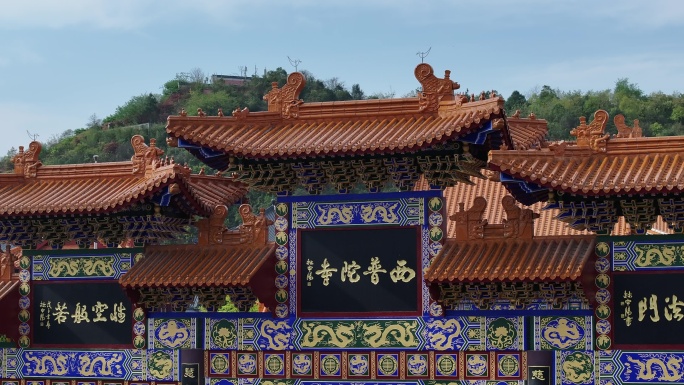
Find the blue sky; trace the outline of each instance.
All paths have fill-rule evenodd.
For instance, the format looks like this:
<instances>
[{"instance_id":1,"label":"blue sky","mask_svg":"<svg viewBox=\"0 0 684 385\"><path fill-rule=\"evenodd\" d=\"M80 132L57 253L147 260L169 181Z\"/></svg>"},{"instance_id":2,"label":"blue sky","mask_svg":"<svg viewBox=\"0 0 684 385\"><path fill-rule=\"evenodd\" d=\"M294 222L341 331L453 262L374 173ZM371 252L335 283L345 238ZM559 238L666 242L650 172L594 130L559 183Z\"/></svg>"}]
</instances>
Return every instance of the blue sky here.
<instances>
[{"instance_id":1,"label":"blue sky","mask_svg":"<svg viewBox=\"0 0 684 385\"><path fill-rule=\"evenodd\" d=\"M545 85L567 91L612 89L617 79L626 77L647 93L661 91L668 94L684 91L684 1L672 0L567 1L517 0L412 1L408 0L194 0L190 1L110 0L25 0L4 3L0 15L0 113L2 117L0 153L31 142L27 131L44 143L69 129L83 128L92 114L105 118L133 96L161 92L161 86L177 74L199 67L207 74L238 74L240 65L250 67L249 73L282 67L289 72L294 70L287 58L302 60L299 66L321 79L336 77L348 87L357 82L366 94L394 92L399 97L418 87L412 71L421 60L415 53L432 48L426 60L440 77L447 68L452 71L451 78L472 92L495 89L506 98L514 89L526 94Z\"/></svg>"}]
</instances>

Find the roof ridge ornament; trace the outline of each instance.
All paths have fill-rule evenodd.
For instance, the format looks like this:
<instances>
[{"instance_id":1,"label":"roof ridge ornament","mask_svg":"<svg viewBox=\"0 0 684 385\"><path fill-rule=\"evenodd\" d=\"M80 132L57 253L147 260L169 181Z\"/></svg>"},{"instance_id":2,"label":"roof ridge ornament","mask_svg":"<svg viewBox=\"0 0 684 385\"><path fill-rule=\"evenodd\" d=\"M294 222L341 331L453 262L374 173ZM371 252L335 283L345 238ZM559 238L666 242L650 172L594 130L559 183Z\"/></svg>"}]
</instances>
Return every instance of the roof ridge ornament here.
<instances>
[{"instance_id":1,"label":"roof ridge ornament","mask_svg":"<svg viewBox=\"0 0 684 385\"><path fill-rule=\"evenodd\" d=\"M418 94L419 98L419 111L433 112L438 110L440 101L445 100L455 100L454 94L454 90L461 88L459 83L455 82L450 79L451 70L446 70L443 79L435 77L433 68L428 63L420 63L414 71L416 79L421 83L423 90ZM463 104L465 97L459 96L457 100Z\"/></svg>"},{"instance_id":2,"label":"roof ridge ornament","mask_svg":"<svg viewBox=\"0 0 684 385\"><path fill-rule=\"evenodd\" d=\"M243 222L237 230L230 230L224 226L224 222L228 213L228 208L224 205L220 205L216 206L210 217L202 219L195 223L199 231L198 241L198 245L251 245L249 244L266 245L268 242L268 226L274 223L265 216L265 211L263 208L259 210L259 214L255 215L250 204L241 204L238 210Z\"/></svg>"},{"instance_id":3,"label":"roof ridge ornament","mask_svg":"<svg viewBox=\"0 0 684 385\"><path fill-rule=\"evenodd\" d=\"M618 133L616 136L618 138L635 138L642 137L643 135L641 127L639 125L639 120L635 118L633 122L634 126L630 127L626 125L624 115L619 114L614 117L614 123L617 129Z\"/></svg>"},{"instance_id":4,"label":"roof ridge ornament","mask_svg":"<svg viewBox=\"0 0 684 385\"><path fill-rule=\"evenodd\" d=\"M534 213L531 209L521 208L516 205L516 201L512 196L508 195L502 198L501 205L506 214L506 218L502 220L502 224L489 224L487 219L482 219L487 205L487 199L481 196L474 199L471 208L464 210L464 203L459 203L459 211L448 217L456 222L455 227L456 232L455 238L462 241L480 239L505 238L511 238L532 239L534 236L534 219L541 217L538 213Z\"/></svg>"},{"instance_id":5,"label":"roof ridge ornament","mask_svg":"<svg viewBox=\"0 0 684 385\"><path fill-rule=\"evenodd\" d=\"M299 72L294 72L289 75L286 83L282 88L278 88L278 82L272 82L272 89L262 98L267 101L269 112L279 112L284 119L297 118L299 114L299 107L304 101L299 99L299 95L306 83L305 76Z\"/></svg>"},{"instance_id":6,"label":"roof ridge ornament","mask_svg":"<svg viewBox=\"0 0 684 385\"><path fill-rule=\"evenodd\" d=\"M36 177L37 169L43 164L39 159L39 157L42 147L39 141L32 141L29 145L28 151L24 151L24 146L19 146L19 151L11 160L14 164L14 170L15 174L20 174L30 178Z\"/></svg>"},{"instance_id":7,"label":"roof ridge ornament","mask_svg":"<svg viewBox=\"0 0 684 385\"><path fill-rule=\"evenodd\" d=\"M131 159L133 166L133 174L141 173L145 174L154 170L159 164L161 155L165 152L161 149L156 147L156 138L150 138L150 145L145 144L144 136L138 135L134 135L131 139L131 144L134 150L134 154Z\"/></svg>"},{"instance_id":8,"label":"roof ridge ornament","mask_svg":"<svg viewBox=\"0 0 684 385\"><path fill-rule=\"evenodd\" d=\"M580 117L580 125L570 131L570 134L576 137L577 139L576 143L578 147L590 148L594 152L606 152L606 145L610 135L605 133L605 129L609 116L608 112L604 110L597 110L594 114L594 119L590 124L586 125L586 117Z\"/></svg>"}]
</instances>

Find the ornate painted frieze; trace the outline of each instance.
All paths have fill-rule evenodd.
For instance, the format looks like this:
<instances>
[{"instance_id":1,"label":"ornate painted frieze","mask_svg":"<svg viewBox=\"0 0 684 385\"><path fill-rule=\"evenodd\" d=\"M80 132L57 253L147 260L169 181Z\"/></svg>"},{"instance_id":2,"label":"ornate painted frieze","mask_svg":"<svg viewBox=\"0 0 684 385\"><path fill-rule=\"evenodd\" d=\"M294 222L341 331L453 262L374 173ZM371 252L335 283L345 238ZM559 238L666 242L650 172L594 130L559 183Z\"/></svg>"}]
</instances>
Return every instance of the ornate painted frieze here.
<instances>
[{"instance_id":1,"label":"ornate painted frieze","mask_svg":"<svg viewBox=\"0 0 684 385\"><path fill-rule=\"evenodd\" d=\"M178 372L179 364L179 349L171 350L162 349L158 350L148 350L145 360L147 379L159 381L173 381L178 380L179 376Z\"/></svg>"},{"instance_id":2,"label":"ornate painted frieze","mask_svg":"<svg viewBox=\"0 0 684 385\"><path fill-rule=\"evenodd\" d=\"M136 350L101 350L97 351L85 350L70 350L66 351L52 350L38 350L32 349L20 351L17 358L22 364L18 370L21 377L66 378L118 379L125 380L141 380L145 378L143 361L145 357L144 351Z\"/></svg>"},{"instance_id":3,"label":"ornate painted frieze","mask_svg":"<svg viewBox=\"0 0 684 385\"><path fill-rule=\"evenodd\" d=\"M148 335L148 345L150 349L192 349L197 348L197 318L150 318L148 327L150 331Z\"/></svg>"},{"instance_id":4,"label":"ornate painted frieze","mask_svg":"<svg viewBox=\"0 0 684 385\"><path fill-rule=\"evenodd\" d=\"M620 240L616 239L612 244L613 271L639 271L662 270L679 270L684 269L684 240L676 240L669 238L664 238L649 236L637 238L639 240Z\"/></svg>"},{"instance_id":5,"label":"ornate painted frieze","mask_svg":"<svg viewBox=\"0 0 684 385\"><path fill-rule=\"evenodd\" d=\"M534 316L534 350L592 350L592 329L593 325L591 316Z\"/></svg>"},{"instance_id":6,"label":"ornate painted frieze","mask_svg":"<svg viewBox=\"0 0 684 385\"><path fill-rule=\"evenodd\" d=\"M640 352L613 350L611 351L599 351L597 359L598 363L598 373L601 384L616 383L630 383L634 384L645 383L684 383L684 352L664 352L660 351L648 352Z\"/></svg>"},{"instance_id":7,"label":"ornate painted frieze","mask_svg":"<svg viewBox=\"0 0 684 385\"><path fill-rule=\"evenodd\" d=\"M204 323L204 349L215 351L243 350L256 351L311 350L414 350L437 351L457 351L480 350L517 351L524 350L525 332L524 317L493 317L469 316L465 317L431 318L361 319L304 319L252 318L205 318ZM154 348L169 347L150 335ZM161 328L150 329L157 335ZM183 345L180 339L175 341L175 345ZM180 323L188 322L183 320L175 320ZM159 324L161 320L155 320L155 324ZM177 335L185 337L185 332ZM166 326L170 320L164 320Z\"/></svg>"},{"instance_id":8,"label":"ornate painted frieze","mask_svg":"<svg viewBox=\"0 0 684 385\"><path fill-rule=\"evenodd\" d=\"M418 349L424 344L420 335L424 325L417 319L393 319L391 320L300 320L295 323L295 328L301 337L297 341L297 348L301 349L322 348L367 349Z\"/></svg>"},{"instance_id":9,"label":"ornate painted frieze","mask_svg":"<svg viewBox=\"0 0 684 385\"><path fill-rule=\"evenodd\" d=\"M598 383L598 371L595 362L595 351L584 351L560 350L555 352L555 357L556 373L555 384L560 385L592 385Z\"/></svg>"},{"instance_id":10,"label":"ornate painted frieze","mask_svg":"<svg viewBox=\"0 0 684 385\"><path fill-rule=\"evenodd\" d=\"M514 317L485 317L485 332L486 350L496 350L500 351L509 350L523 350L524 346L524 326L523 317L518 316Z\"/></svg>"},{"instance_id":11,"label":"ornate painted frieze","mask_svg":"<svg viewBox=\"0 0 684 385\"><path fill-rule=\"evenodd\" d=\"M610 294L612 282L612 273L610 257L611 247L609 243L599 239L595 248L597 258L594 262L595 280L595 295L594 299L595 305L594 311L595 319L595 347L600 350L606 350L611 348L613 343L613 331L612 323L615 309L614 306L615 300ZM632 299L628 296L618 303L625 304L630 305ZM628 313L625 317L631 317Z\"/></svg>"},{"instance_id":12,"label":"ornate painted frieze","mask_svg":"<svg viewBox=\"0 0 684 385\"><path fill-rule=\"evenodd\" d=\"M204 350L236 350L238 346L238 338L239 334L238 319L231 319L221 318L215 319L206 317L204 327Z\"/></svg>"},{"instance_id":13,"label":"ornate painted frieze","mask_svg":"<svg viewBox=\"0 0 684 385\"><path fill-rule=\"evenodd\" d=\"M80 255L76 256L68 255L53 255L49 254L37 255L32 255L32 280L58 280L81 279L117 279L130 269L136 258L141 258L142 253L124 252L122 253L116 253L100 255Z\"/></svg>"},{"instance_id":14,"label":"ornate painted frieze","mask_svg":"<svg viewBox=\"0 0 684 385\"><path fill-rule=\"evenodd\" d=\"M293 202L293 228L307 228L335 226L380 225L388 225L411 226L423 224L424 220L423 198L402 198L391 200L371 201L319 202Z\"/></svg>"},{"instance_id":15,"label":"ornate painted frieze","mask_svg":"<svg viewBox=\"0 0 684 385\"><path fill-rule=\"evenodd\" d=\"M20 321L19 330L19 338L18 343L20 347L25 348L29 347L31 343L30 333L31 329L29 324L31 311L31 295L30 274L31 263L29 258L27 255L23 255L20 259L19 267L20 267L19 277L20 283L19 291L20 295L19 304L19 312L18 316Z\"/></svg>"},{"instance_id":16,"label":"ornate painted frieze","mask_svg":"<svg viewBox=\"0 0 684 385\"><path fill-rule=\"evenodd\" d=\"M330 352L300 351L275 352L230 351L232 352L206 352L205 357L206 373L213 383L219 384L236 383L247 383L259 377L261 384L275 381L279 384L308 384L312 382L330 384L364 383L380 381L384 384L445 384L449 383L486 384L494 383L519 384L526 377L527 357L526 352L505 352L497 353L471 351L463 353L451 352L420 352L392 351L372 352L364 351L356 352L334 351Z\"/></svg>"}]
</instances>

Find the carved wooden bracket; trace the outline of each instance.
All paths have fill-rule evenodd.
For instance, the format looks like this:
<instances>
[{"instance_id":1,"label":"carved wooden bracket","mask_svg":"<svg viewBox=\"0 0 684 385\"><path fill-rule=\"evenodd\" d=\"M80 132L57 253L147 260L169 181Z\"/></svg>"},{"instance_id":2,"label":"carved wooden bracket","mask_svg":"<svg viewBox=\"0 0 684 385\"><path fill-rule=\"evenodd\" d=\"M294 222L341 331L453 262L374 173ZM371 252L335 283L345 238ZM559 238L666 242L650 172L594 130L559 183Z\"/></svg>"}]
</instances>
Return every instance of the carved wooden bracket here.
<instances>
[{"instance_id":1,"label":"carved wooden bracket","mask_svg":"<svg viewBox=\"0 0 684 385\"><path fill-rule=\"evenodd\" d=\"M262 98L267 101L269 112L279 112L283 118L294 118L298 117L299 107L304 101L299 98L299 94L306 84L306 80L303 74L298 72L294 72L289 75L286 83L282 88L278 88L278 84L275 82L272 83L272 89Z\"/></svg>"},{"instance_id":2,"label":"carved wooden bracket","mask_svg":"<svg viewBox=\"0 0 684 385\"><path fill-rule=\"evenodd\" d=\"M454 90L459 89L460 85L456 82L450 80L450 71L446 69L444 79L437 78L434 74L433 68L428 63L421 63L416 68L414 72L417 79L421 84L423 89L419 96L419 111L438 111L440 101L445 100L455 100L454 95Z\"/></svg>"},{"instance_id":3,"label":"carved wooden bracket","mask_svg":"<svg viewBox=\"0 0 684 385\"><path fill-rule=\"evenodd\" d=\"M229 209L224 205L216 206L211 216L196 222L196 226L199 230L198 245L216 245L220 244L227 245L264 245L268 243L268 228L273 222L265 217L265 210L261 209L258 216L254 214L250 205L246 204L242 204L239 208L239 213L243 221L237 230L229 230L223 225Z\"/></svg>"},{"instance_id":4,"label":"carved wooden bracket","mask_svg":"<svg viewBox=\"0 0 684 385\"><path fill-rule=\"evenodd\" d=\"M19 151L12 159L15 174L23 175L26 177L36 177L37 169L43 164L39 159L39 155L43 146L38 141L32 141L29 145L29 149L25 152L23 146L19 146Z\"/></svg>"},{"instance_id":5,"label":"carved wooden bracket","mask_svg":"<svg viewBox=\"0 0 684 385\"><path fill-rule=\"evenodd\" d=\"M531 210L518 207L514 198L510 196L504 196L501 203L503 208L506 213L506 217L501 224L489 224L487 220L482 218L487 206L487 200L483 197L478 197L474 199L473 204L470 209L464 210L464 204L460 203L460 210L452 215L448 218L456 222L456 240L463 240L485 239L496 238L520 238L531 239L534 235L534 219L538 218L539 214L535 213Z\"/></svg>"}]
</instances>

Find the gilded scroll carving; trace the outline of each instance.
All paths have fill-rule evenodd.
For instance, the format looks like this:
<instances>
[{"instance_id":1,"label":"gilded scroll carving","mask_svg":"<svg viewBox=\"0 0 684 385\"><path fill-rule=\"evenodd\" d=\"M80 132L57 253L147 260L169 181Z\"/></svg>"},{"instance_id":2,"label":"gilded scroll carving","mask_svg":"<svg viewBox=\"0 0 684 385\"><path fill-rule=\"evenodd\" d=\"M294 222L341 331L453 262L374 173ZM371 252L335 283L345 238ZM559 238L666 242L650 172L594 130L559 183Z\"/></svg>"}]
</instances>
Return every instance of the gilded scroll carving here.
<instances>
[{"instance_id":1,"label":"gilded scroll carving","mask_svg":"<svg viewBox=\"0 0 684 385\"><path fill-rule=\"evenodd\" d=\"M277 82L272 82L272 89L262 98L267 101L269 112L279 112L283 118L297 118L299 113L299 107L304 101L298 98L300 93L306 83L304 75L298 72L294 72L289 75L286 83L282 88L278 88Z\"/></svg>"},{"instance_id":2,"label":"gilded scroll carving","mask_svg":"<svg viewBox=\"0 0 684 385\"><path fill-rule=\"evenodd\" d=\"M34 141L29 144L29 148L25 152L23 146L19 146L19 152L11 159L14 164L14 170L15 174L20 174L26 177L35 177L37 170L42 164L38 158L42 148L42 146L38 141Z\"/></svg>"},{"instance_id":3,"label":"gilded scroll carving","mask_svg":"<svg viewBox=\"0 0 684 385\"><path fill-rule=\"evenodd\" d=\"M582 147L589 147L594 152L606 152L606 144L610 135L605 134L605 129L609 115L605 110L597 110L594 115L594 120L589 124L586 123L586 117L580 117L580 125L569 133L577 138L577 146Z\"/></svg>"}]
</instances>

